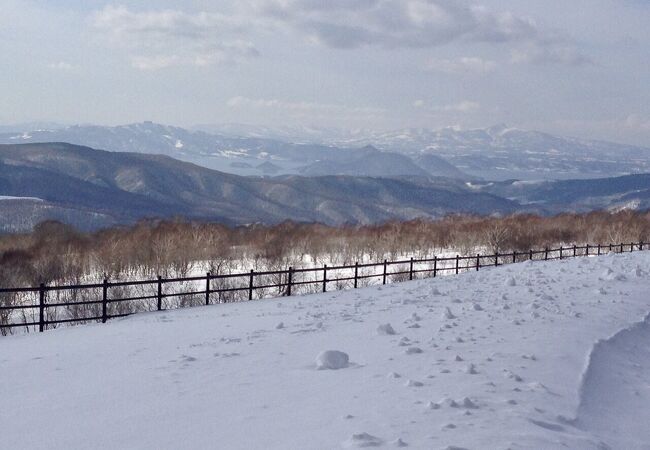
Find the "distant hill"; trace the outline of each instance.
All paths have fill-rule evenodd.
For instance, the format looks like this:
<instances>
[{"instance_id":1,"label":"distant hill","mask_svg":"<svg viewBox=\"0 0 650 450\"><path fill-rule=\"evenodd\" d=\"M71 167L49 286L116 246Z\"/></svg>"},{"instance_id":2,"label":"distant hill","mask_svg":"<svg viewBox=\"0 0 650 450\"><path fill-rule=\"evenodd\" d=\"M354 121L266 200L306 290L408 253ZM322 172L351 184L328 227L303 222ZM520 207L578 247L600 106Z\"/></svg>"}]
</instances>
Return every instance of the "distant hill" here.
<instances>
[{"instance_id":1,"label":"distant hill","mask_svg":"<svg viewBox=\"0 0 650 450\"><path fill-rule=\"evenodd\" d=\"M608 209L612 210L625 209L646 210L650 209L650 174L640 174L627 176L582 180L566 180L554 182L534 182L509 181L498 183L491 183L478 189L481 192L488 192L499 196L506 197L525 205L535 205L550 213L560 212L568 210L575 211L585 211L597 209Z\"/></svg>"},{"instance_id":2,"label":"distant hill","mask_svg":"<svg viewBox=\"0 0 650 450\"><path fill-rule=\"evenodd\" d=\"M46 218L63 218L81 227L90 228L130 222L146 217L168 217L177 216L235 224L261 222L272 223L289 219L308 222L316 221L330 224L379 222L391 219L408 219L418 217L439 217L449 213L507 214L518 210L518 204L491 194L474 192L462 183L447 179L431 179L427 177L387 178L339 176L304 177L292 175L270 178L237 176L209 169L161 155L101 151L65 143L0 145L0 196L38 198L43 202L16 199L0 201L0 229L13 230L26 227ZM24 217L30 210L33 218Z\"/></svg>"}]
</instances>

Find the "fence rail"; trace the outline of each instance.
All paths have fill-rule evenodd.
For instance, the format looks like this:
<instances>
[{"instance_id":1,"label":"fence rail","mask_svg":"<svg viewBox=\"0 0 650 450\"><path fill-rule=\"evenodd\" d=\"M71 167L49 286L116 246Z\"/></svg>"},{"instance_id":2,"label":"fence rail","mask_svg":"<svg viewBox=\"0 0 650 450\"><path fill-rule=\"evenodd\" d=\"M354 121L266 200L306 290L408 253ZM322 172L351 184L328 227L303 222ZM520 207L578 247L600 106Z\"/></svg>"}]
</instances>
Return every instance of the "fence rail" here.
<instances>
[{"instance_id":1,"label":"fence rail","mask_svg":"<svg viewBox=\"0 0 650 450\"><path fill-rule=\"evenodd\" d=\"M337 290L377 284L382 284L471 271L478 271L482 268L526 261L555 260L586 256L598 256L606 252L620 253L647 250L647 244L639 243L590 245L540 249L502 254L444 257L399 260L347 265L300 268L289 267L285 270L269 271L253 271L230 274L210 274L180 278L162 278L134 281L110 281L106 279L100 283L73 285L41 285L36 287L0 288L0 329L3 335L13 328L24 328L25 332L55 328L61 324L75 324L91 322L102 322L140 312L268 298L291 296L303 292L328 291L332 286Z\"/></svg>"}]
</instances>

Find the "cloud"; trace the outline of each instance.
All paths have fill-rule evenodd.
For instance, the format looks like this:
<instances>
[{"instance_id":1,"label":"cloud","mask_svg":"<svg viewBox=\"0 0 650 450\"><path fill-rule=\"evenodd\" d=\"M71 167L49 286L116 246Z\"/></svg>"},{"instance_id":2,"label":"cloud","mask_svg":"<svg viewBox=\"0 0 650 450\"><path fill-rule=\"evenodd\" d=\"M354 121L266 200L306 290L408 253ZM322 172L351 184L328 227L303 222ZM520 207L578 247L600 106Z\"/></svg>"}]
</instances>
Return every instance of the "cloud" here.
<instances>
[{"instance_id":1,"label":"cloud","mask_svg":"<svg viewBox=\"0 0 650 450\"><path fill-rule=\"evenodd\" d=\"M642 131L646 132L650 131L650 117L643 117L637 114L629 114L622 123L622 126L625 128L636 131Z\"/></svg>"},{"instance_id":2,"label":"cloud","mask_svg":"<svg viewBox=\"0 0 650 450\"><path fill-rule=\"evenodd\" d=\"M492 72L496 69L497 65L495 61L487 60L477 57L461 57L456 59L431 59L427 62L425 67L427 71L451 74L484 74Z\"/></svg>"},{"instance_id":3,"label":"cloud","mask_svg":"<svg viewBox=\"0 0 650 450\"><path fill-rule=\"evenodd\" d=\"M74 69L73 65L67 62L63 61L56 61L58 62L53 62L48 64L47 67L50 69L60 71L70 71Z\"/></svg>"},{"instance_id":4,"label":"cloud","mask_svg":"<svg viewBox=\"0 0 650 450\"><path fill-rule=\"evenodd\" d=\"M319 0L252 0L252 14L259 18L264 17L279 29L290 29L305 37L308 41L333 48L348 49L374 46L388 49L405 48L431 48L451 43L475 44L479 43L504 44L514 49L512 60L519 63L551 63L575 66L590 64L590 59L580 53L570 39L557 30L541 29L533 19L507 11L496 11L460 0L332 0L326 2ZM465 57L457 60L434 60L429 65L428 70L449 73L486 73L495 69L495 62L472 57Z\"/></svg>"},{"instance_id":5,"label":"cloud","mask_svg":"<svg viewBox=\"0 0 650 450\"><path fill-rule=\"evenodd\" d=\"M444 111L450 112L471 113L479 111L481 107L480 103L473 101L465 100L455 104L446 105L438 109Z\"/></svg>"},{"instance_id":6,"label":"cloud","mask_svg":"<svg viewBox=\"0 0 650 450\"><path fill-rule=\"evenodd\" d=\"M464 2L451 0L360 0L324 2L315 0L257 0L255 11L274 20L283 26L289 26L308 36L311 40L335 48L352 48L366 46L428 48L459 40L474 42L518 42L536 39L541 34L537 26L531 19L515 15L509 12L492 12L483 7L468 5Z\"/></svg>"},{"instance_id":7,"label":"cloud","mask_svg":"<svg viewBox=\"0 0 650 450\"><path fill-rule=\"evenodd\" d=\"M177 10L154 10L135 12L123 6L109 5L91 15L90 21L92 28L112 45L128 49L133 67L145 70L154 70L180 65L205 66L225 61L234 62L260 54L252 43L240 37L244 32L240 17L216 13L200 12L192 14Z\"/></svg>"},{"instance_id":8,"label":"cloud","mask_svg":"<svg viewBox=\"0 0 650 450\"><path fill-rule=\"evenodd\" d=\"M463 100L459 102L445 105L436 105L428 107L427 110L434 113L459 113L468 114L477 112L481 110L481 104L475 101L469 100ZM426 102L420 99L413 102L413 107L418 108L426 108Z\"/></svg>"},{"instance_id":9,"label":"cloud","mask_svg":"<svg viewBox=\"0 0 650 450\"><path fill-rule=\"evenodd\" d=\"M530 63L535 64L555 64L579 67L594 64L593 60L580 52L572 46L564 43L549 43L546 45L534 44L530 44L522 48L512 50L511 55L511 62L514 64Z\"/></svg>"},{"instance_id":10,"label":"cloud","mask_svg":"<svg viewBox=\"0 0 650 450\"><path fill-rule=\"evenodd\" d=\"M568 39L540 29L532 19L505 11L495 11L459 0L309 0L245 0L234 4L228 12L187 12L179 9L133 10L126 7L109 5L91 15L90 22L93 30L112 45L127 49L133 67L149 70L181 65L203 66L226 62L240 62L260 54L252 40L288 31L302 37L305 41L337 49L376 47L387 49L417 48L431 48L451 43L474 44L478 43L505 44L514 49L511 56L513 62L552 62L580 66L589 61L573 48ZM473 57L463 57L456 60L433 60L428 66L429 70L450 73L486 73L494 70L495 62Z\"/></svg>"},{"instance_id":11,"label":"cloud","mask_svg":"<svg viewBox=\"0 0 650 450\"><path fill-rule=\"evenodd\" d=\"M259 98L255 99L242 96L237 96L228 100L227 104L230 108L253 110L266 110L284 114L296 118L329 118L333 117L342 118L369 119L383 117L387 111L381 108L363 106L359 107L336 104L332 104L309 102L302 101L296 102L287 101L276 99L267 99Z\"/></svg>"}]
</instances>

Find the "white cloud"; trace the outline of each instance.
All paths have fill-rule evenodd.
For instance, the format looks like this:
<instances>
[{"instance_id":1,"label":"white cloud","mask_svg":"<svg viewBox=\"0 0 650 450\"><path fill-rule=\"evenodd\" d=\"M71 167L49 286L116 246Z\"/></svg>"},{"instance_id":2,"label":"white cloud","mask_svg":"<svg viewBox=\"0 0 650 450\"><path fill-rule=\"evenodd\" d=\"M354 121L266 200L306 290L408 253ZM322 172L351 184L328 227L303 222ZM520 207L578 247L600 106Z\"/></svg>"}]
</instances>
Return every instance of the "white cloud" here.
<instances>
[{"instance_id":1,"label":"white cloud","mask_svg":"<svg viewBox=\"0 0 650 450\"><path fill-rule=\"evenodd\" d=\"M254 2L256 13L264 15L284 26L290 26L317 42L336 48L352 48L368 45L387 47L431 47L459 40L474 42L518 42L536 39L541 34L532 19L515 15L509 12L494 12L478 6L472 6L460 1L446 0L367 0L324 2L316 0L258 0Z\"/></svg>"},{"instance_id":2,"label":"white cloud","mask_svg":"<svg viewBox=\"0 0 650 450\"><path fill-rule=\"evenodd\" d=\"M374 46L388 49L403 48L429 48L450 43L506 43L513 48L512 62L550 62L579 65L588 61L565 39L541 30L532 19L505 11L495 11L458 0L303 0L246 0L235 4L228 12L189 12L173 9L135 11L124 6L109 5L91 15L90 21L92 28L113 45L129 49L132 66L139 68L163 68L175 65L208 65L226 61L238 62L259 54L252 40L254 35L292 31L310 42L341 49ZM451 73L486 73L495 69L495 62L475 57L463 57L456 60L432 60L428 66L430 70Z\"/></svg>"},{"instance_id":3,"label":"white cloud","mask_svg":"<svg viewBox=\"0 0 650 450\"><path fill-rule=\"evenodd\" d=\"M330 104L300 101L296 102L287 101L276 99L265 99L261 98L255 99L242 96L237 96L230 99L227 103L229 107L238 109L259 110L263 110L272 111L285 114L295 118L329 118L333 117L342 118L369 119L381 117L385 115L387 111L381 108L363 106L359 107L336 104Z\"/></svg>"},{"instance_id":4,"label":"white cloud","mask_svg":"<svg viewBox=\"0 0 650 450\"><path fill-rule=\"evenodd\" d=\"M459 102L445 105L434 105L427 108L428 111L438 114L441 113L459 113L468 114L477 112L481 110L481 104L478 102L470 100L463 100ZM423 100L416 100L412 105L417 108L422 108L426 107L426 102Z\"/></svg>"},{"instance_id":5,"label":"white cloud","mask_svg":"<svg viewBox=\"0 0 650 450\"><path fill-rule=\"evenodd\" d=\"M70 71L74 69L73 65L67 62L63 61L56 61L58 62L53 62L48 64L47 66L49 69L61 71Z\"/></svg>"},{"instance_id":6,"label":"white cloud","mask_svg":"<svg viewBox=\"0 0 650 450\"><path fill-rule=\"evenodd\" d=\"M327 2L320 0L252 0L253 13L258 19L265 17L279 29L290 29L306 37L308 41L334 48L346 49L373 46L391 49L398 48L430 48L455 42L466 44L479 43L506 44L513 49L513 62L550 63L578 66L590 63L590 59L580 53L570 39L558 31L541 29L533 19L507 11L498 11L459 0L331 0ZM430 70L451 73L486 73L495 69L495 62L473 57L465 57L457 60L433 60L429 66Z\"/></svg>"},{"instance_id":7,"label":"white cloud","mask_svg":"<svg viewBox=\"0 0 650 450\"><path fill-rule=\"evenodd\" d=\"M439 109L444 111L453 112L467 113L471 113L479 111L481 107L480 103L473 101L465 100L455 104L446 105Z\"/></svg>"},{"instance_id":8,"label":"white cloud","mask_svg":"<svg viewBox=\"0 0 650 450\"><path fill-rule=\"evenodd\" d=\"M430 59L426 64L425 68L429 71L450 74L484 74L492 72L496 69L497 65L495 61L487 60L477 57L461 57L456 59Z\"/></svg>"},{"instance_id":9,"label":"white cloud","mask_svg":"<svg viewBox=\"0 0 650 450\"><path fill-rule=\"evenodd\" d=\"M549 43L542 45L536 43L532 43L520 48L512 50L511 55L511 62L514 64L528 63L537 64L556 64L572 66L583 66L593 64L593 61L587 56L581 53L574 47L565 43Z\"/></svg>"},{"instance_id":10,"label":"white cloud","mask_svg":"<svg viewBox=\"0 0 650 450\"><path fill-rule=\"evenodd\" d=\"M622 125L626 128L636 131L650 131L650 117L643 117L637 114L631 114L623 121Z\"/></svg>"},{"instance_id":11,"label":"white cloud","mask_svg":"<svg viewBox=\"0 0 650 450\"><path fill-rule=\"evenodd\" d=\"M132 66L139 69L148 70L160 69L178 65L205 66L225 61L234 62L258 55L258 51L252 43L238 36L243 32L240 18L216 13L200 12L192 14L177 10L153 10L141 12L135 12L123 6L109 6L93 14L90 21L93 29L108 40L112 45L129 49Z\"/></svg>"}]
</instances>

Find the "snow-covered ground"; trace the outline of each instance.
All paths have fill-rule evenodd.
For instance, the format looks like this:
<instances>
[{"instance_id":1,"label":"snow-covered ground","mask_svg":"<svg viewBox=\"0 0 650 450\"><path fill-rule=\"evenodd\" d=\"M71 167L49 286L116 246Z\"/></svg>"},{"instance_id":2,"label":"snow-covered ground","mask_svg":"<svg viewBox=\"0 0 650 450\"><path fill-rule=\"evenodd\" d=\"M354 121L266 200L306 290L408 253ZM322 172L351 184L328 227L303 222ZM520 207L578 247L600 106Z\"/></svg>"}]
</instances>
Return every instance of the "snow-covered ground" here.
<instances>
[{"instance_id":1,"label":"snow-covered ground","mask_svg":"<svg viewBox=\"0 0 650 450\"><path fill-rule=\"evenodd\" d=\"M406 446L421 449L650 449L650 324L649 313L650 252L560 261L524 263L459 275L342 292L135 315L106 325L89 325L0 339L0 440L2 448L47 449L118 448L157 449L202 448L245 449L321 449Z\"/></svg>"}]
</instances>

